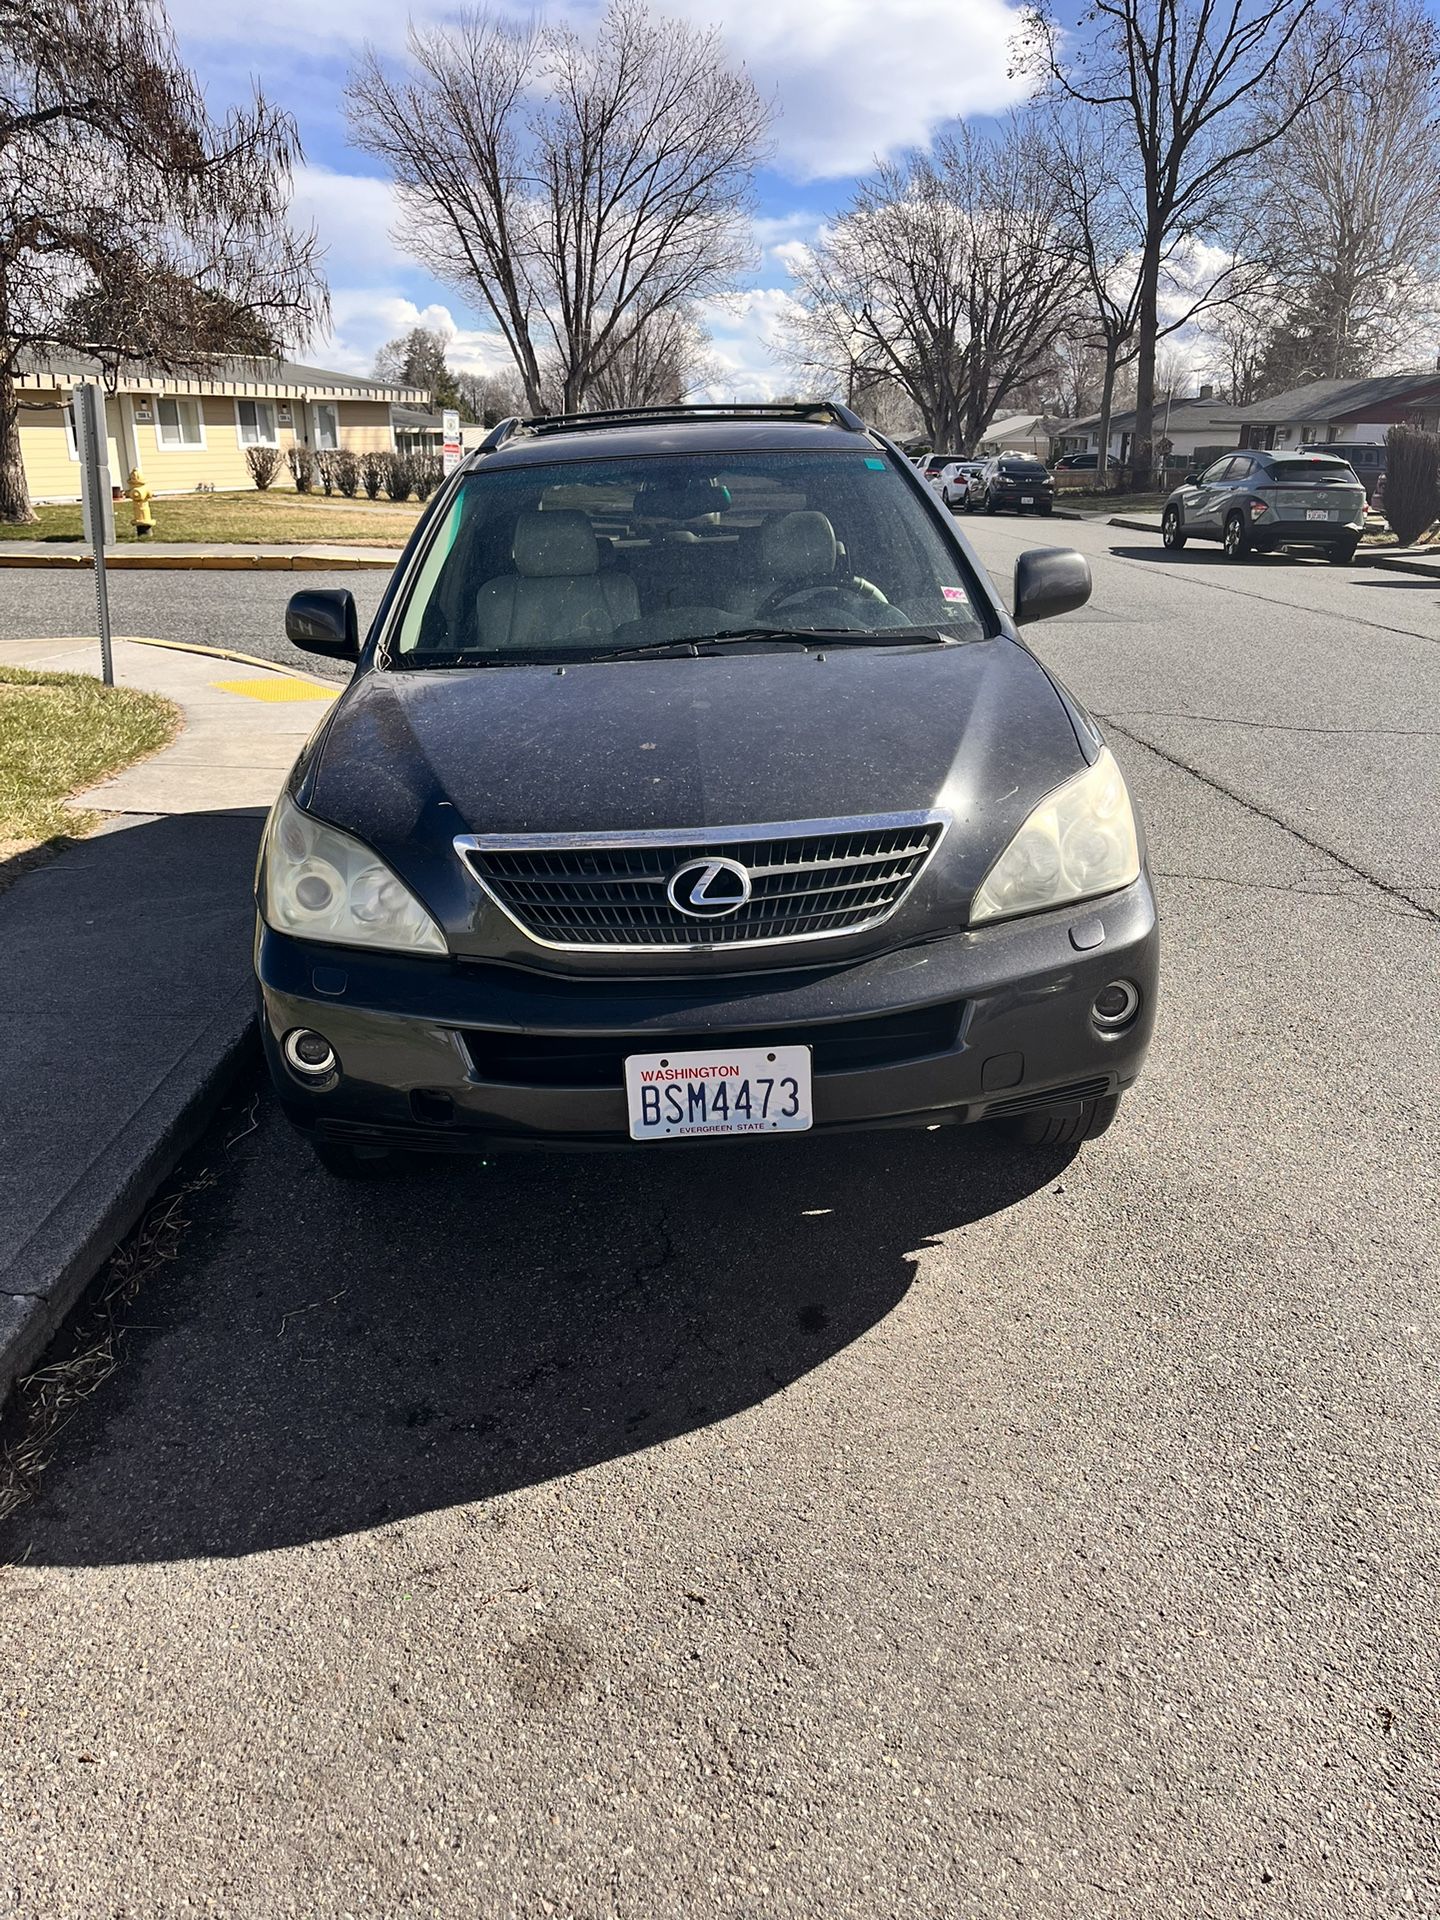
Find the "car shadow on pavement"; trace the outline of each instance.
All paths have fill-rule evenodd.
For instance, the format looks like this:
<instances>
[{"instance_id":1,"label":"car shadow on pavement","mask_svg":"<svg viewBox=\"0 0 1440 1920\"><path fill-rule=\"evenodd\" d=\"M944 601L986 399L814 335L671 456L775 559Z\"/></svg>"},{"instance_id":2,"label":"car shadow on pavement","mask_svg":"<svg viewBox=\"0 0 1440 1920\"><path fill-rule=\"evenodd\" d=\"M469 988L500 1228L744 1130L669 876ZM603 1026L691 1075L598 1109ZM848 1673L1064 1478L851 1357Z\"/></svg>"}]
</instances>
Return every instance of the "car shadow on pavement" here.
<instances>
[{"instance_id":1,"label":"car shadow on pavement","mask_svg":"<svg viewBox=\"0 0 1440 1920\"><path fill-rule=\"evenodd\" d=\"M357 1187L324 1175L263 1095L257 1128L235 1143L235 1113L205 1149L216 1183L190 1201L194 1216L178 1261L151 1278L136 1305L125 1366L87 1405L35 1500L0 1533L0 1558L70 1566L246 1554L326 1539L535 1485L707 1428L778 1395L880 1327L915 1282L917 1255L940 1238L1017 1205L1064 1170L1074 1147L1019 1154L972 1129L896 1132L693 1150L423 1163L407 1175ZM860 1363L883 1372L891 1363L883 1335ZM963 1242L953 1312L964 1315Z\"/></svg>"},{"instance_id":2,"label":"car shadow on pavement","mask_svg":"<svg viewBox=\"0 0 1440 1920\"><path fill-rule=\"evenodd\" d=\"M1194 541L1183 550L1173 551L1160 545L1157 532L1155 545L1114 545L1109 550L1113 557L1131 560L1160 561L1179 566L1215 566L1238 573L1263 567L1275 568L1302 564L1329 565L1325 558L1283 552L1247 554L1243 560L1230 560L1217 541L1199 544Z\"/></svg>"}]
</instances>

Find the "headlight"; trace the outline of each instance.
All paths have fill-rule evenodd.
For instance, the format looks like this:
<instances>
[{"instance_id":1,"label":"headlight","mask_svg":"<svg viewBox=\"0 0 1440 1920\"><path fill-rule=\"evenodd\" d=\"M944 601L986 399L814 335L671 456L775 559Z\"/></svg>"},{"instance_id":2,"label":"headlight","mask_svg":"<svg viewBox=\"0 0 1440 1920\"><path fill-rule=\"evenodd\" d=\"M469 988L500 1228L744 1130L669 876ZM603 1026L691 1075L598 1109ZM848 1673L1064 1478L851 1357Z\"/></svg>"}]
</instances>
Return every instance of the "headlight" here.
<instances>
[{"instance_id":1,"label":"headlight","mask_svg":"<svg viewBox=\"0 0 1440 1920\"><path fill-rule=\"evenodd\" d=\"M368 848L345 833L304 813L282 792L268 819L263 858L262 914L268 925L280 932L330 943L445 954L448 948L438 927L418 899Z\"/></svg>"},{"instance_id":2,"label":"headlight","mask_svg":"<svg viewBox=\"0 0 1440 1920\"><path fill-rule=\"evenodd\" d=\"M1133 813L1124 780L1110 752L1103 748L1096 763L1060 787L1034 810L987 875L971 906L971 923L1039 911L1131 885L1140 872L1139 844Z\"/></svg>"}]
</instances>

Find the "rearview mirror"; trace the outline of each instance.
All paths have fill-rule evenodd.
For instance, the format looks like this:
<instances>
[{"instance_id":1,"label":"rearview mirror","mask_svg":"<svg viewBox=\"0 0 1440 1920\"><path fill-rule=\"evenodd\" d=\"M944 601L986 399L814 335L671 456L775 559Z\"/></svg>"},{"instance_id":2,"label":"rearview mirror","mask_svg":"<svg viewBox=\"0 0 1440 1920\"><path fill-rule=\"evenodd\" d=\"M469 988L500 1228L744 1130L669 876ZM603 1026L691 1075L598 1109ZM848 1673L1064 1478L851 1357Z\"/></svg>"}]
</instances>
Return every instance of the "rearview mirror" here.
<instances>
[{"instance_id":1,"label":"rearview mirror","mask_svg":"<svg viewBox=\"0 0 1440 1920\"><path fill-rule=\"evenodd\" d=\"M358 621L353 595L348 589L306 589L293 594L287 605L285 620L286 637L298 648L318 655L356 661L359 656Z\"/></svg>"},{"instance_id":2,"label":"rearview mirror","mask_svg":"<svg viewBox=\"0 0 1440 1920\"><path fill-rule=\"evenodd\" d=\"M1014 581L1014 619L1017 626L1060 615L1083 606L1089 599L1092 587L1090 567L1084 555L1072 549L1045 548L1026 551L1016 561Z\"/></svg>"}]
</instances>

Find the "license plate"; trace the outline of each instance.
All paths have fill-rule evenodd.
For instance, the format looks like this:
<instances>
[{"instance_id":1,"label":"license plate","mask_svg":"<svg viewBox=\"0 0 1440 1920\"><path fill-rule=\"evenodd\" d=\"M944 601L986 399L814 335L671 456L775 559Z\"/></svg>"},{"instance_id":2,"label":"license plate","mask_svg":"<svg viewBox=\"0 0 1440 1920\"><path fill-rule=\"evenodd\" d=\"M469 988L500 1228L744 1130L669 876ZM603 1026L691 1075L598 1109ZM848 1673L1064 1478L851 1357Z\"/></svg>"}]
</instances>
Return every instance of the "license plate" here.
<instances>
[{"instance_id":1,"label":"license plate","mask_svg":"<svg viewBox=\"0 0 1440 1920\"><path fill-rule=\"evenodd\" d=\"M811 1058L808 1046L783 1046L629 1056L624 1063L631 1138L636 1140L808 1130L812 1125Z\"/></svg>"},{"instance_id":2,"label":"license plate","mask_svg":"<svg viewBox=\"0 0 1440 1920\"><path fill-rule=\"evenodd\" d=\"M1332 516L1329 510L1308 509L1306 513L1306 521L1329 521Z\"/></svg>"},{"instance_id":3,"label":"license plate","mask_svg":"<svg viewBox=\"0 0 1440 1920\"><path fill-rule=\"evenodd\" d=\"M1021 505L1029 505L1034 504L1034 496L1022 496L1021 501Z\"/></svg>"}]
</instances>

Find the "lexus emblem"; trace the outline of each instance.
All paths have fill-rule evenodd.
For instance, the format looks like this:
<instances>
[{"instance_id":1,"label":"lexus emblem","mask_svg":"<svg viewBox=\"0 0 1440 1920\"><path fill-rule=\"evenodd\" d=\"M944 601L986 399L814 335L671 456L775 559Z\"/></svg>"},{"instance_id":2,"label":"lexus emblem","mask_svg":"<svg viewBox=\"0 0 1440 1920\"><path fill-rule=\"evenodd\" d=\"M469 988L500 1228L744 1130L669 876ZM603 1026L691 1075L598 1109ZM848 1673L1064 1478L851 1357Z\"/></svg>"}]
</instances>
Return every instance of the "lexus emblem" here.
<instances>
[{"instance_id":1,"label":"lexus emblem","mask_svg":"<svg viewBox=\"0 0 1440 1920\"><path fill-rule=\"evenodd\" d=\"M686 863L671 876L666 889L668 899L681 914L700 919L718 918L738 911L751 899L752 887L750 874L739 862L726 858L702 858Z\"/></svg>"}]
</instances>

